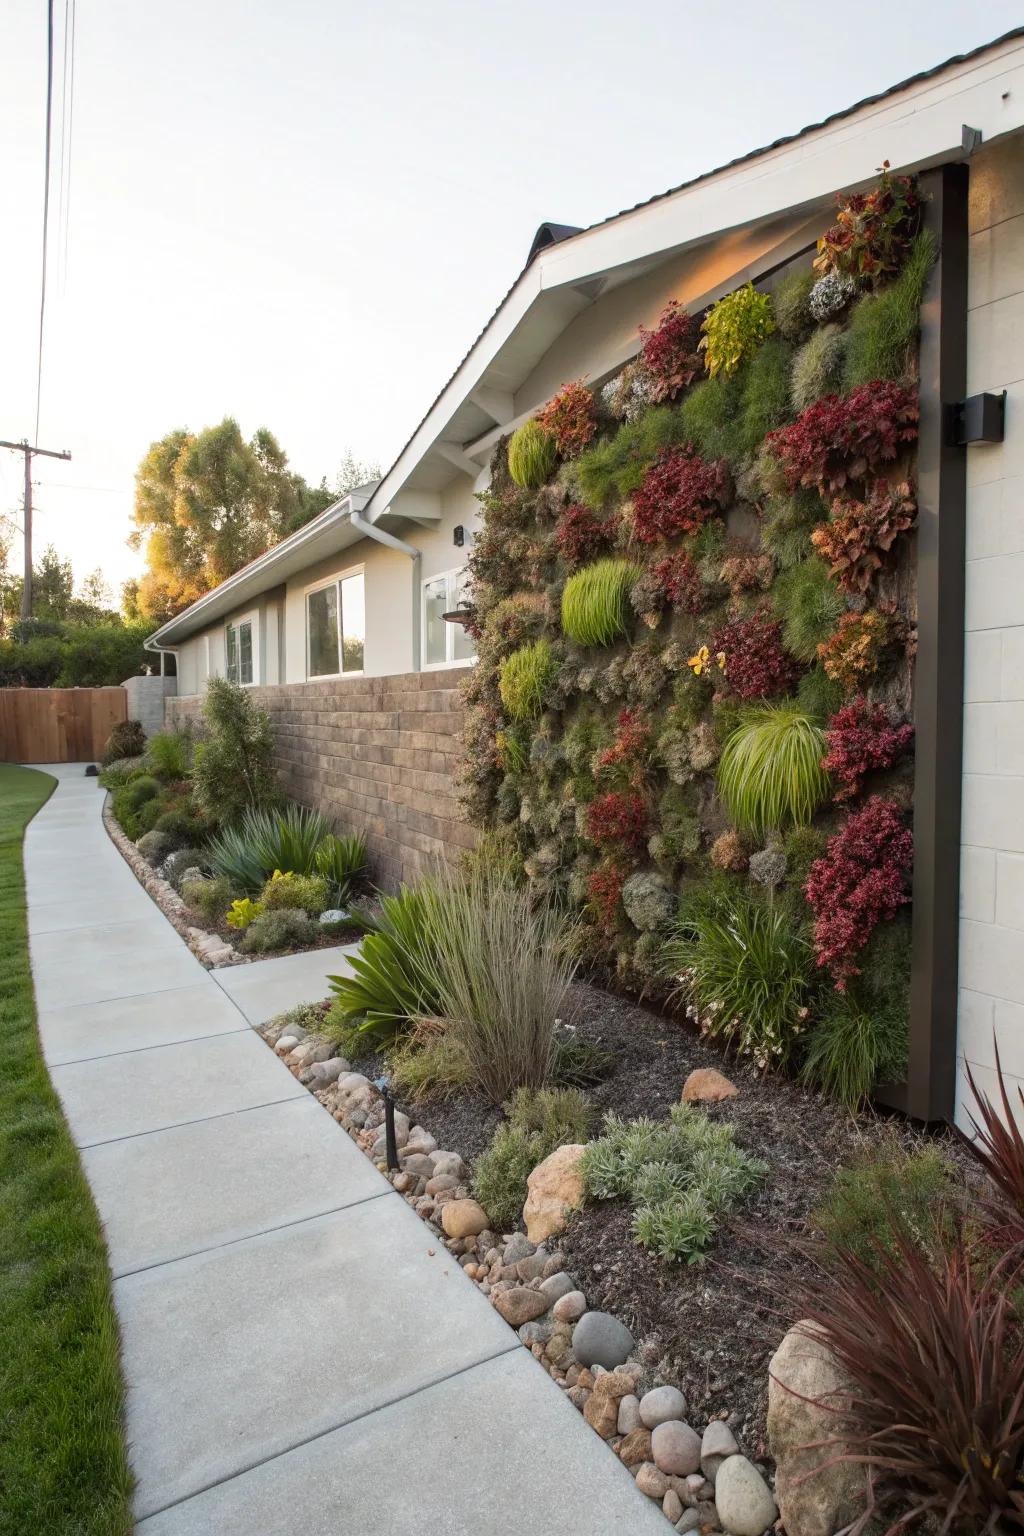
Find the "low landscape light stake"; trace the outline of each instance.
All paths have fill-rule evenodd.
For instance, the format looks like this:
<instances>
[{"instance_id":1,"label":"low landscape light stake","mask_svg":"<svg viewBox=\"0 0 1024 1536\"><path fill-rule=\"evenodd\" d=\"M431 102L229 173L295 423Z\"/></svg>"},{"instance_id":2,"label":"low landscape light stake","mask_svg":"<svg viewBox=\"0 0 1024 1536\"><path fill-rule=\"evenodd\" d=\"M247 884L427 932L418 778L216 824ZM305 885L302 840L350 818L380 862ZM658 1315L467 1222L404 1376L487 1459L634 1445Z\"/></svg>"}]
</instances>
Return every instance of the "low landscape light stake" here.
<instances>
[{"instance_id":1,"label":"low landscape light stake","mask_svg":"<svg viewBox=\"0 0 1024 1536\"><path fill-rule=\"evenodd\" d=\"M388 1171L398 1171L400 1167L396 1143L395 1120L395 1101L390 1088L390 1079L385 1076L377 1079L375 1085L381 1093L384 1101L385 1113L386 1155Z\"/></svg>"}]
</instances>

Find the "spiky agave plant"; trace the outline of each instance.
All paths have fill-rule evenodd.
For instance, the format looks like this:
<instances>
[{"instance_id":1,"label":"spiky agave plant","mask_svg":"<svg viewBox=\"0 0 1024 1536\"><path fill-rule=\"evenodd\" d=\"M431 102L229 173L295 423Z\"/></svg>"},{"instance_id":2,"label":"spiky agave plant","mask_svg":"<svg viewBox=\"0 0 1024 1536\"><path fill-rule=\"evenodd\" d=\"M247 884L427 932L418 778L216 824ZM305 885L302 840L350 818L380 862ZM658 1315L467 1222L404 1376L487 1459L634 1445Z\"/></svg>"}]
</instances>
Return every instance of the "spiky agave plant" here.
<instances>
[{"instance_id":1,"label":"spiky agave plant","mask_svg":"<svg viewBox=\"0 0 1024 1536\"><path fill-rule=\"evenodd\" d=\"M608 557L583 568L568 579L563 590L561 616L563 630L570 639L582 646L607 646L626 634L631 613L629 596L642 571L631 561Z\"/></svg>"},{"instance_id":2,"label":"spiky agave plant","mask_svg":"<svg viewBox=\"0 0 1024 1536\"><path fill-rule=\"evenodd\" d=\"M790 702L761 704L744 712L736 729L728 736L718 765L717 788L737 828L756 834L793 825L806 825L830 793L830 780L821 763L826 751L824 732L802 708Z\"/></svg>"},{"instance_id":3,"label":"spiky agave plant","mask_svg":"<svg viewBox=\"0 0 1024 1536\"><path fill-rule=\"evenodd\" d=\"M525 489L537 489L544 484L554 469L557 455L556 441L534 418L525 423L513 433L508 446L508 466L510 475L517 485Z\"/></svg>"}]
</instances>

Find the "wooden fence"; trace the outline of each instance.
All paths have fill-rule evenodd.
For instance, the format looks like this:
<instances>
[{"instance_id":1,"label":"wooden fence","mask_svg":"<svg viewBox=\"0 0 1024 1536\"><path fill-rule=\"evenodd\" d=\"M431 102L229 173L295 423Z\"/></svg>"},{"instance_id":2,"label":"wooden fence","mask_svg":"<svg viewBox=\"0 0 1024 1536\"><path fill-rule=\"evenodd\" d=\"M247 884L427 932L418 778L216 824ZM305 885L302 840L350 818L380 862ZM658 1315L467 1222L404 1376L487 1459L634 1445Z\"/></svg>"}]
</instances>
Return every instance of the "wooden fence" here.
<instances>
[{"instance_id":1,"label":"wooden fence","mask_svg":"<svg viewBox=\"0 0 1024 1536\"><path fill-rule=\"evenodd\" d=\"M87 762L99 760L113 726L127 719L127 697L123 687L51 689L0 688L0 761L27 763Z\"/></svg>"}]
</instances>

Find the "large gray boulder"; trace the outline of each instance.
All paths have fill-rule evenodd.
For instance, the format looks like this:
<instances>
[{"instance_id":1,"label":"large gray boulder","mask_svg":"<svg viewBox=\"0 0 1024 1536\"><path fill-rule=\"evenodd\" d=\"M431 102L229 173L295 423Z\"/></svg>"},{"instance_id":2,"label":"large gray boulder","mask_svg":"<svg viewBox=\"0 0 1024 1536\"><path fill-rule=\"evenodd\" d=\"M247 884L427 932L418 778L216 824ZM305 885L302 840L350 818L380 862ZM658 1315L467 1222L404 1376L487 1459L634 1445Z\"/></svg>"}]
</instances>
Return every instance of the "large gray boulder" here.
<instances>
[{"instance_id":1,"label":"large gray boulder","mask_svg":"<svg viewBox=\"0 0 1024 1536\"><path fill-rule=\"evenodd\" d=\"M610 1314L600 1311L591 1311L584 1314L575 1327L572 1340L573 1353L580 1364L586 1367L598 1364L611 1371L627 1360L634 1346L634 1340L628 1329Z\"/></svg>"},{"instance_id":2,"label":"large gray boulder","mask_svg":"<svg viewBox=\"0 0 1024 1536\"><path fill-rule=\"evenodd\" d=\"M830 1536L852 1522L865 1506L865 1480L862 1466L833 1460L843 1446L819 1444L837 1438L841 1427L837 1412L849 1387L822 1334L809 1323L799 1323L788 1332L770 1363L767 1424L770 1448L776 1463L776 1495L787 1536Z\"/></svg>"}]
</instances>

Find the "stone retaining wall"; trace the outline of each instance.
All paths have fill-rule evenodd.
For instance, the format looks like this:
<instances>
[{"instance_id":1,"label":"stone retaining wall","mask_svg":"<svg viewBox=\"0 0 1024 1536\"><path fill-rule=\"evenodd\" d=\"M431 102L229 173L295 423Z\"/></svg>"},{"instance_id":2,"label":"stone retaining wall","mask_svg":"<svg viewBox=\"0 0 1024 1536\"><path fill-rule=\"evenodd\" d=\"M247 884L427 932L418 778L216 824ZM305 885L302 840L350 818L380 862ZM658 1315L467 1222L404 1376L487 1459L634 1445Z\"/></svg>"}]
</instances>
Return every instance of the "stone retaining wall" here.
<instances>
[{"instance_id":1,"label":"stone retaining wall","mask_svg":"<svg viewBox=\"0 0 1024 1536\"><path fill-rule=\"evenodd\" d=\"M277 764L284 790L295 800L323 811L340 830L360 831L367 839L373 878L386 890L416 879L438 855L448 857L475 844L477 833L461 816L453 782L462 751L458 739L463 713L457 685L467 668L448 671L252 688L254 701L269 712L274 726ZM166 723L178 725L201 716L202 697L194 695L166 699Z\"/></svg>"}]
</instances>

